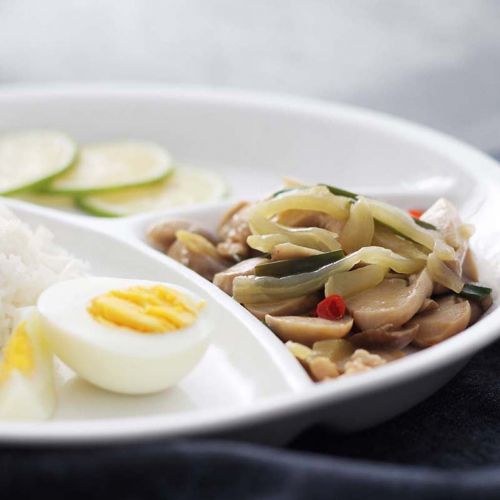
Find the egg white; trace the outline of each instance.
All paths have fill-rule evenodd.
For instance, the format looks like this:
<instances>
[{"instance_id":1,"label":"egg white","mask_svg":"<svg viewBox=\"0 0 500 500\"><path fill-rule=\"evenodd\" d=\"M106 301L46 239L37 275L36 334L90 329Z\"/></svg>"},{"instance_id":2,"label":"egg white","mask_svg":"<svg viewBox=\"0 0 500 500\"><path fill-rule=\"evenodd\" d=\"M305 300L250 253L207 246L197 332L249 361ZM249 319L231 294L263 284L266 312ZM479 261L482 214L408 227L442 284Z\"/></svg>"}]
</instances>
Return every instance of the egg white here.
<instances>
[{"instance_id":1,"label":"egg white","mask_svg":"<svg viewBox=\"0 0 500 500\"><path fill-rule=\"evenodd\" d=\"M109 326L94 319L87 309L92 299L107 292L137 286L163 285L176 290L190 297L197 302L201 300L191 292L181 287L165 283L142 280L92 277L76 279L55 284L42 293L37 304L40 328L48 340L53 351L60 359L84 379L106 390L129 394L141 394L161 391L176 383L194 368L206 351L212 326L206 306L200 310L196 319L192 325L172 332L160 333L141 333L125 327Z\"/></svg>"},{"instance_id":2,"label":"egg white","mask_svg":"<svg viewBox=\"0 0 500 500\"><path fill-rule=\"evenodd\" d=\"M19 420L37 420L50 418L56 409L56 394L53 364L53 356L39 330L36 315L35 307L27 307L16 310L13 332L22 321L26 321L26 329L33 352L34 360L33 372L29 374L24 374L15 369L10 372L7 379L0 383L0 419Z\"/></svg>"}]
</instances>

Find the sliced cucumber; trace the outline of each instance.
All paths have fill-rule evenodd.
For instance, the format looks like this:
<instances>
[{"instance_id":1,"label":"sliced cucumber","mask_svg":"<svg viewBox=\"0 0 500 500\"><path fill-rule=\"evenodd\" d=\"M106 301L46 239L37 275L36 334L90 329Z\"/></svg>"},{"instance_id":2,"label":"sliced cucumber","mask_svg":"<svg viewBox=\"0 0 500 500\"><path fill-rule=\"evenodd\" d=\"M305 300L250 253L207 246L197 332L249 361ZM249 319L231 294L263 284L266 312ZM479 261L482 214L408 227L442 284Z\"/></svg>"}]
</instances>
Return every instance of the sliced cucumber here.
<instances>
[{"instance_id":1,"label":"sliced cucumber","mask_svg":"<svg viewBox=\"0 0 500 500\"><path fill-rule=\"evenodd\" d=\"M56 179L47 186L46 192L73 195L91 194L112 191L118 189L147 185L164 179L172 170L171 158L164 149L154 143L125 141L113 143L98 143L85 146L81 148L77 163L72 170Z\"/></svg>"},{"instance_id":2,"label":"sliced cucumber","mask_svg":"<svg viewBox=\"0 0 500 500\"><path fill-rule=\"evenodd\" d=\"M29 192L25 193L21 193L15 196L17 199L34 204L62 210L68 210L75 209L75 205L74 200L72 197L64 195L51 194L40 192Z\"/></svg>"},{"instance_id":3,"label":"sliced cucumber","mask_svg":"<svg viewBox=\"0 0 500 500\"><path fill-rule=\"evenodd\" d=\"M47 130L35 130L11 134L0 136L0 194L8 195L26 191L35 190L42 187L51 180L59 176L72 167L77 155L77 145L70 137L60 132Z\"/></svg>"},{"instance_id":4,"label":"sliced cucumber","mask_svg":"<svg viewBox=\"0 0 500 500\"><path fill-rule=\"evenodd\" d=\"M180 167L174 171L172 175L164 181L148 187L131 188L115 192L81 197L77 199L78 206L89 213L100 216L125 216L137 213L176 207L186 205L211 202L220 199L225 196L227 189L226 185L220 176L208 170L188 167Z\"/></svg>"}]
</instances>

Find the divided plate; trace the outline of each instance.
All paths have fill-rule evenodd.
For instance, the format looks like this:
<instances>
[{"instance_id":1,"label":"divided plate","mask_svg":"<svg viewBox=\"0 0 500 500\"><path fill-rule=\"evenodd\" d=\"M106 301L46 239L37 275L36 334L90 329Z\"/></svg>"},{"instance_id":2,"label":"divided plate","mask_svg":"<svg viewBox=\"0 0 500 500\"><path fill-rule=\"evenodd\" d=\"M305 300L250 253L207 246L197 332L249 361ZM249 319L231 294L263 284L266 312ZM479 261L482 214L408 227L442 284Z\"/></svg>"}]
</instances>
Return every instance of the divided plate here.
<instances>
[{"instance_id":1,"label":"divided plate","mask_svg":"<svg viewBox=\"0 0 500 500\"><path fill-rule=\"evenodd\" d=\"M56 242L91 264L91 272L96 275L162 280L179 284L206 298L215 326L211 347L198 367L177 386L160 394L141 397L113 395L85 383L63 366L59 366L60 404L54 419L47 422L0 422L0 441L39 443L103 442L161 436L200 435L234 436L269 442L283 442L311 423L323 423L345 431L371 426L402 412L437 390L467 362L471 355L500 336L499 313L496 303L479 323L442 344L364 374L314 385L282 343L260 322L212 284L148 246L143 237L150 223L170 217L193 220L211 229L231 202L117 219L101 219L39 207L12 199L4 200L19 217L33 225L42 224L55 233ZM295 176L311 182L327 182L381 198L404 207L423 208L444 194L458 205L465 219L478 227L471 243L478 258L482 282L494 288L496 301L500 271L500 236L495 217L500 208L500 175L495 161L454 140L398 120L350 108L296 100L227 92L187 91L157 88L112 90L105 87L78 87L47 90L7 89L0 91L0 129L53 127L73 133L77 140L105 140L123 137L153 139L170 149L177 161L212 167L227 177L232 187L232 200L260 197L276 188L282 175Z\"/></svg>"}]
</instances>

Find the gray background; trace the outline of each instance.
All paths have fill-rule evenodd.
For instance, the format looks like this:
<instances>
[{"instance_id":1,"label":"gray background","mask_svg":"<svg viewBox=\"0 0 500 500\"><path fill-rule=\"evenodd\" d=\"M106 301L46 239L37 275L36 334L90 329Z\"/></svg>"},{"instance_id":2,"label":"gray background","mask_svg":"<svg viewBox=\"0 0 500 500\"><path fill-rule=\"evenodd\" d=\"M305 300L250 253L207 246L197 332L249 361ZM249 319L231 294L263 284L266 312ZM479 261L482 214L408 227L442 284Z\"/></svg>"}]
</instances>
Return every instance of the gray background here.
<instances>
[{"instance_id":1,"label":"gray background","mask_svg":"<svg viewBox=\"0 0 500 500\"><path fill-rule=\"evenodd\" d=\"M500 149L500 0L163 0L0 0L0 83L116 80L164 82L174 84L226 86L296 94L352 103L388 112L427 124L465 139L484 149Z\"/></svg>"}]
</instances>

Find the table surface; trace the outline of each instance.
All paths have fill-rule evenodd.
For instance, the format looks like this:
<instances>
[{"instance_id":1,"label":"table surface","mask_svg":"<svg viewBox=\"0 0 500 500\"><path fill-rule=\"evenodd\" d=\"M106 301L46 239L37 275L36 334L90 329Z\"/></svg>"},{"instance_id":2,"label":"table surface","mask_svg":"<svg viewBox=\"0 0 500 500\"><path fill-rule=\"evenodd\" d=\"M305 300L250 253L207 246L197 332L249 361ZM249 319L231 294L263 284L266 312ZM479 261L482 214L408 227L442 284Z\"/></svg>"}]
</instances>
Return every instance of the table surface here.
<instances>
[{"instance_id":1,"label":"table surface","mask_svg":"<svg viewBox=\"0 0 500 500\"><path fill-rule=\"evenodd\" d=\"M121 80L149 81L180 85L228 86L289 93L347 102L388 112L435 127L464 139L484 149L498 148L500 127L500 3L496 0L449 0L418 2L411 0L335 0L252 0L149 0L52 0L48 2L33 0L0 1L0 83L27 82Z\"/></svg>"}]
</instances>

